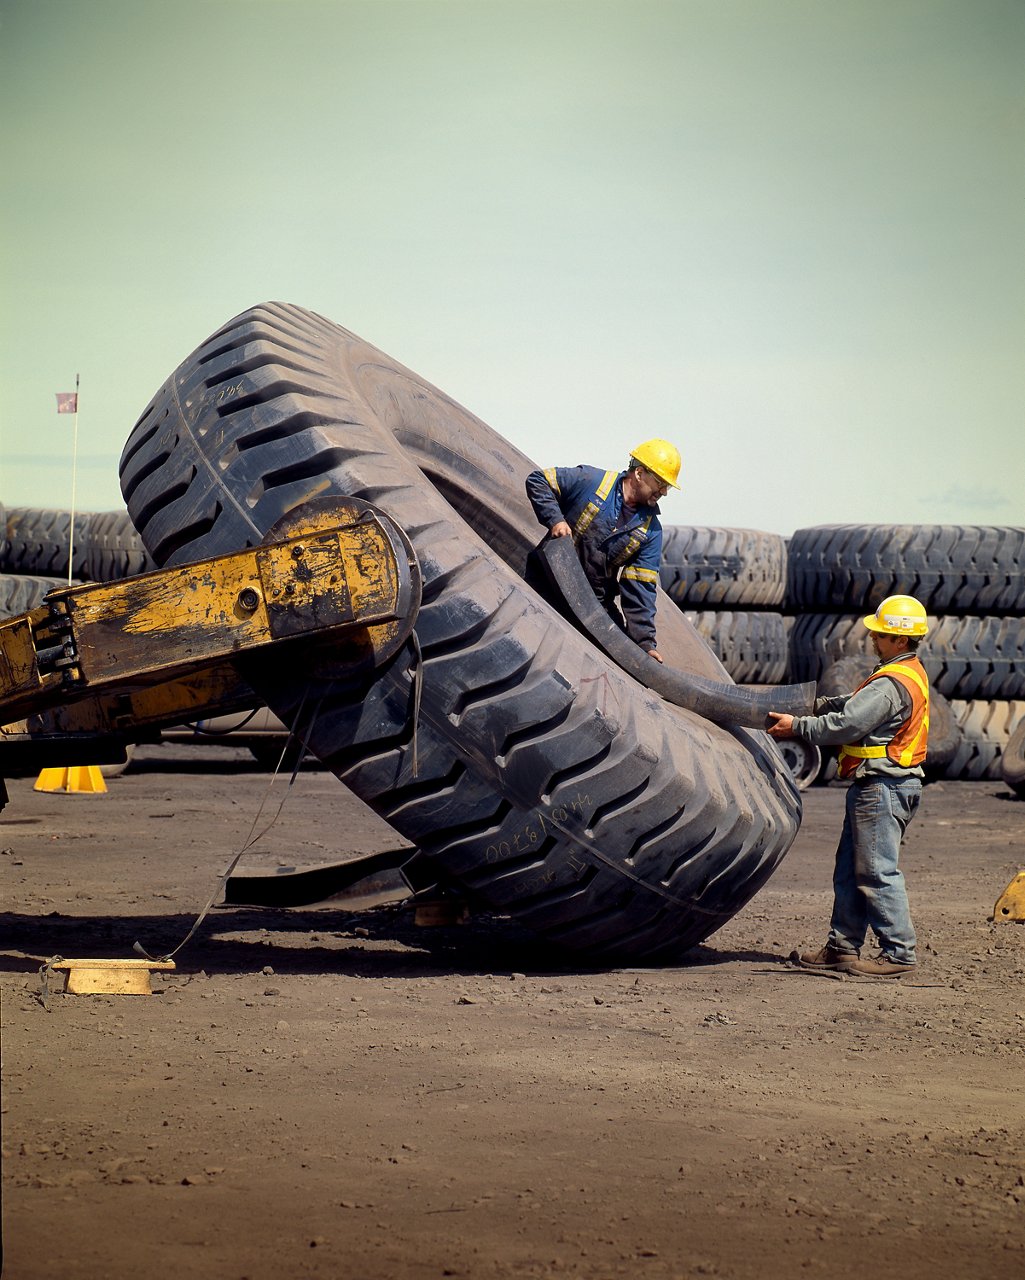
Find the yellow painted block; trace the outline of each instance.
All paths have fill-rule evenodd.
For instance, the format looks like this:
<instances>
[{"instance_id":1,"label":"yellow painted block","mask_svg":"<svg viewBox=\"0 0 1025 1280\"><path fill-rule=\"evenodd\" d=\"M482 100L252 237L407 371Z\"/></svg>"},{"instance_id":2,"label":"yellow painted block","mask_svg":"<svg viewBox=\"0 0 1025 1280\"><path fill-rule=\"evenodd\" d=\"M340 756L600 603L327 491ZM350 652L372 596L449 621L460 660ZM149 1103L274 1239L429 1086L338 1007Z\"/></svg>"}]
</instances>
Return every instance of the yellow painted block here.
<instances>
[{"instance_id":1,"label":"yellow painted block","mask_svg":"<svg viewBox=\"0 0 1025 1280\"><path fill-rule=\"evenodd\" d=\"M150 978L152 971L173 971L175 967L174 961L159 961L122 959L79 959L57 961L52 966L52 970L65 973L63 991L73 994L132 994L147 995L152 994Z\"/></svg>"},{"instance_id":2,"label":"yellow painted block","mask_svg":"<svg viewBox=\"0 0 1025 1280\"><path fill-rule=\"evenodd\" d=\"M34 786L34 791L45 792L58 792L82 794L91 794L106 793L107 787L99 766L89 764L88 766L56 767L44 768L40 773Z\"/></svg>"}]
</instances>

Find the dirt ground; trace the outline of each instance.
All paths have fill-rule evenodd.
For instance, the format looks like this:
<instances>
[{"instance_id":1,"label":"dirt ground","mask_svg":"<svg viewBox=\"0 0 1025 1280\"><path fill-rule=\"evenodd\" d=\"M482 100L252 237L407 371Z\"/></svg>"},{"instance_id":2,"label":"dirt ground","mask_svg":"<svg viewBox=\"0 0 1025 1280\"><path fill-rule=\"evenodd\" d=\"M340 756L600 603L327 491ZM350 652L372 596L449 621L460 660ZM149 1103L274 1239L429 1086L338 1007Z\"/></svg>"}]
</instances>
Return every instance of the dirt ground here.
<instances>
[{"instance_id":1,"label":"dirt ground","mask_svg":"<svg viewBox=\"0 0 1025 1280\"><path fill-rule=\"evenodd\" d=\"M923 964L914 978L896 982L806 974L783 963L792 947L824 940L832 856L844 804L841 786L812 789L799 838L777 874L742 913L679 968L595 970L553 955L505 920L482 917L456 928L417 928L408 905L294 910L215 909L151 997L37 995L45 957L130 956L136 939L156 954L177 945L261 810L269 822L286 790L234 749L148 748L104 796L34 794L31 780L10 782L11 803L0 817L4 1275L11 1280L115 1280L150 1275L198 1278L611 1277L844 1280L891 1269L907 1280L1025 1275L1025 925L988 922L996 898L1025 861L1025 806L998 782L931 784L904 854ZM301 774L246 867L305 864L394 847L396 837L326 773Z\"/></svg>"}]
</instances>

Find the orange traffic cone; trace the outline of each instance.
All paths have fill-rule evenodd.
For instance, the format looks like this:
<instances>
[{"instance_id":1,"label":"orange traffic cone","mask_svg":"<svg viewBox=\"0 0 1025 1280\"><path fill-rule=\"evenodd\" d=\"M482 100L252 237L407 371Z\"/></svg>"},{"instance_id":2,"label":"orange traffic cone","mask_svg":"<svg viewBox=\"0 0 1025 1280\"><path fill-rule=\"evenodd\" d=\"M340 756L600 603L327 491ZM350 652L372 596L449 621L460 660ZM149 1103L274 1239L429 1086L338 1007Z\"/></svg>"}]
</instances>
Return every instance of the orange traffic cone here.
<instances>
[{"instance_id":1,"label":"orange traffic cone","mask_svg":"<svg viewBox=\"0 0 1025 1280\"><path fill-rule=\"evenodd\" d=\"M88 793L106 793L107 787L99 767L95 765L45 768L40 772L33 790L43 792Z\"/></svg>"}]
</instances>

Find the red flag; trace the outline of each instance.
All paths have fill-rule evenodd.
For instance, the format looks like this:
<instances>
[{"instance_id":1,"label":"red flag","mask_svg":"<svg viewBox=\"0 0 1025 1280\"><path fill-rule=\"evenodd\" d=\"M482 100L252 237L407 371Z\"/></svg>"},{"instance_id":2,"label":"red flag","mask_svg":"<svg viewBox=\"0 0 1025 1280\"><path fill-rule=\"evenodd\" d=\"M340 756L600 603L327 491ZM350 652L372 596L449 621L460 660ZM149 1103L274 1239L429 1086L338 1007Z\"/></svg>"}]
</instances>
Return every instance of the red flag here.
<instances>
[{"instance_id":1,"label":"red flag","mask_svg":"<svg viewBox=\"0 0 1025 1280\"><path fill-rule=\"evenodd\" d=\"M77 413L77 401L78 397L77 393L56 393L57 405L57 410L58 414L70 413L74 414Z\"/></svg>"}]
</instances>

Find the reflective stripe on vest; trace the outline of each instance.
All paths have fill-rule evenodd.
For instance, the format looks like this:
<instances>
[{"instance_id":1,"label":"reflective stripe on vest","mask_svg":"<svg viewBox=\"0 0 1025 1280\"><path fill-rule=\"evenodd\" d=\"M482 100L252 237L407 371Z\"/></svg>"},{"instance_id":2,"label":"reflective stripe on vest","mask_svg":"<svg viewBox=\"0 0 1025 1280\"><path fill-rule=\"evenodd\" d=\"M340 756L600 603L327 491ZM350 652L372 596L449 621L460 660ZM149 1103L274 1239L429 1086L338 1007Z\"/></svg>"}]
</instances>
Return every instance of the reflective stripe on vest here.
<instances>
[{"instance_id":1,"label":"reflective stripe on vest","mask_svg":"<svg viewBox=\"0 0 1025 1280\"><path fill-rule=\"evenodd\" d=\"M922 763L926 757L929 720L929 688L927 675L916 655L910 662L896 662L888 664L870 675L858 688L857 692L875 679L886 676L896 679L909 693L912 703L911 714L901 725L889 743L870 746L841 746L839 753L839 777L848 778L856 771L859 760L886 757L902 767L914 767Z\"/></svg>"},{"instance_id":2,"label":"reflective stripe on vest","mask_svg":"<svg viewBox=\"0 0 1025 1280\"><path fill-rule=\"evenodd\" d=\"M597 515L612 489L619 474L617 471L606 471L592 499L585 506L578 517L573 530L574 541L578 540L586 531Z\"/></svg>"},{"instance_id":3,"label":"reflective stripe on vest","mask_svg":"<svg viewBox=\"0 0 1025 1280\"><path fill-rule=\"evenodd\" d=\"M636 555L644 542L651 524L652 517L650 514L631 535L622 550L611 562L612 568L617 568L625 564ZM641 578L647 581L646 574L653 573L653 577L656 581L658 575L648 570L639 570L633 571L626 569L623 576Z\"/></svg>"},{"instance_id":4,"label":"reflective stripe on vest","mask_svg":"<svg viewBox=\"0 0 1025 1280\"><path fill-rule=\"evenodd\" d=\"M557 476L557 468L553 468L545 469L543 473L550 487L555 495L560 495L560 488Z\"/></svg>"},{"instance_id":5,"label":"reflective stripe on vest","mask_svg":"<svg viewBox=\"0 0 1025 1280\"><path fill-rule=\"evenodd\" d=\"M839 753L843 756L855 757L861 759L882 757L886 755L887 749L886 745L882 744L878 744L873 746L842 746Z\"/></svg>"}]
</instances>

